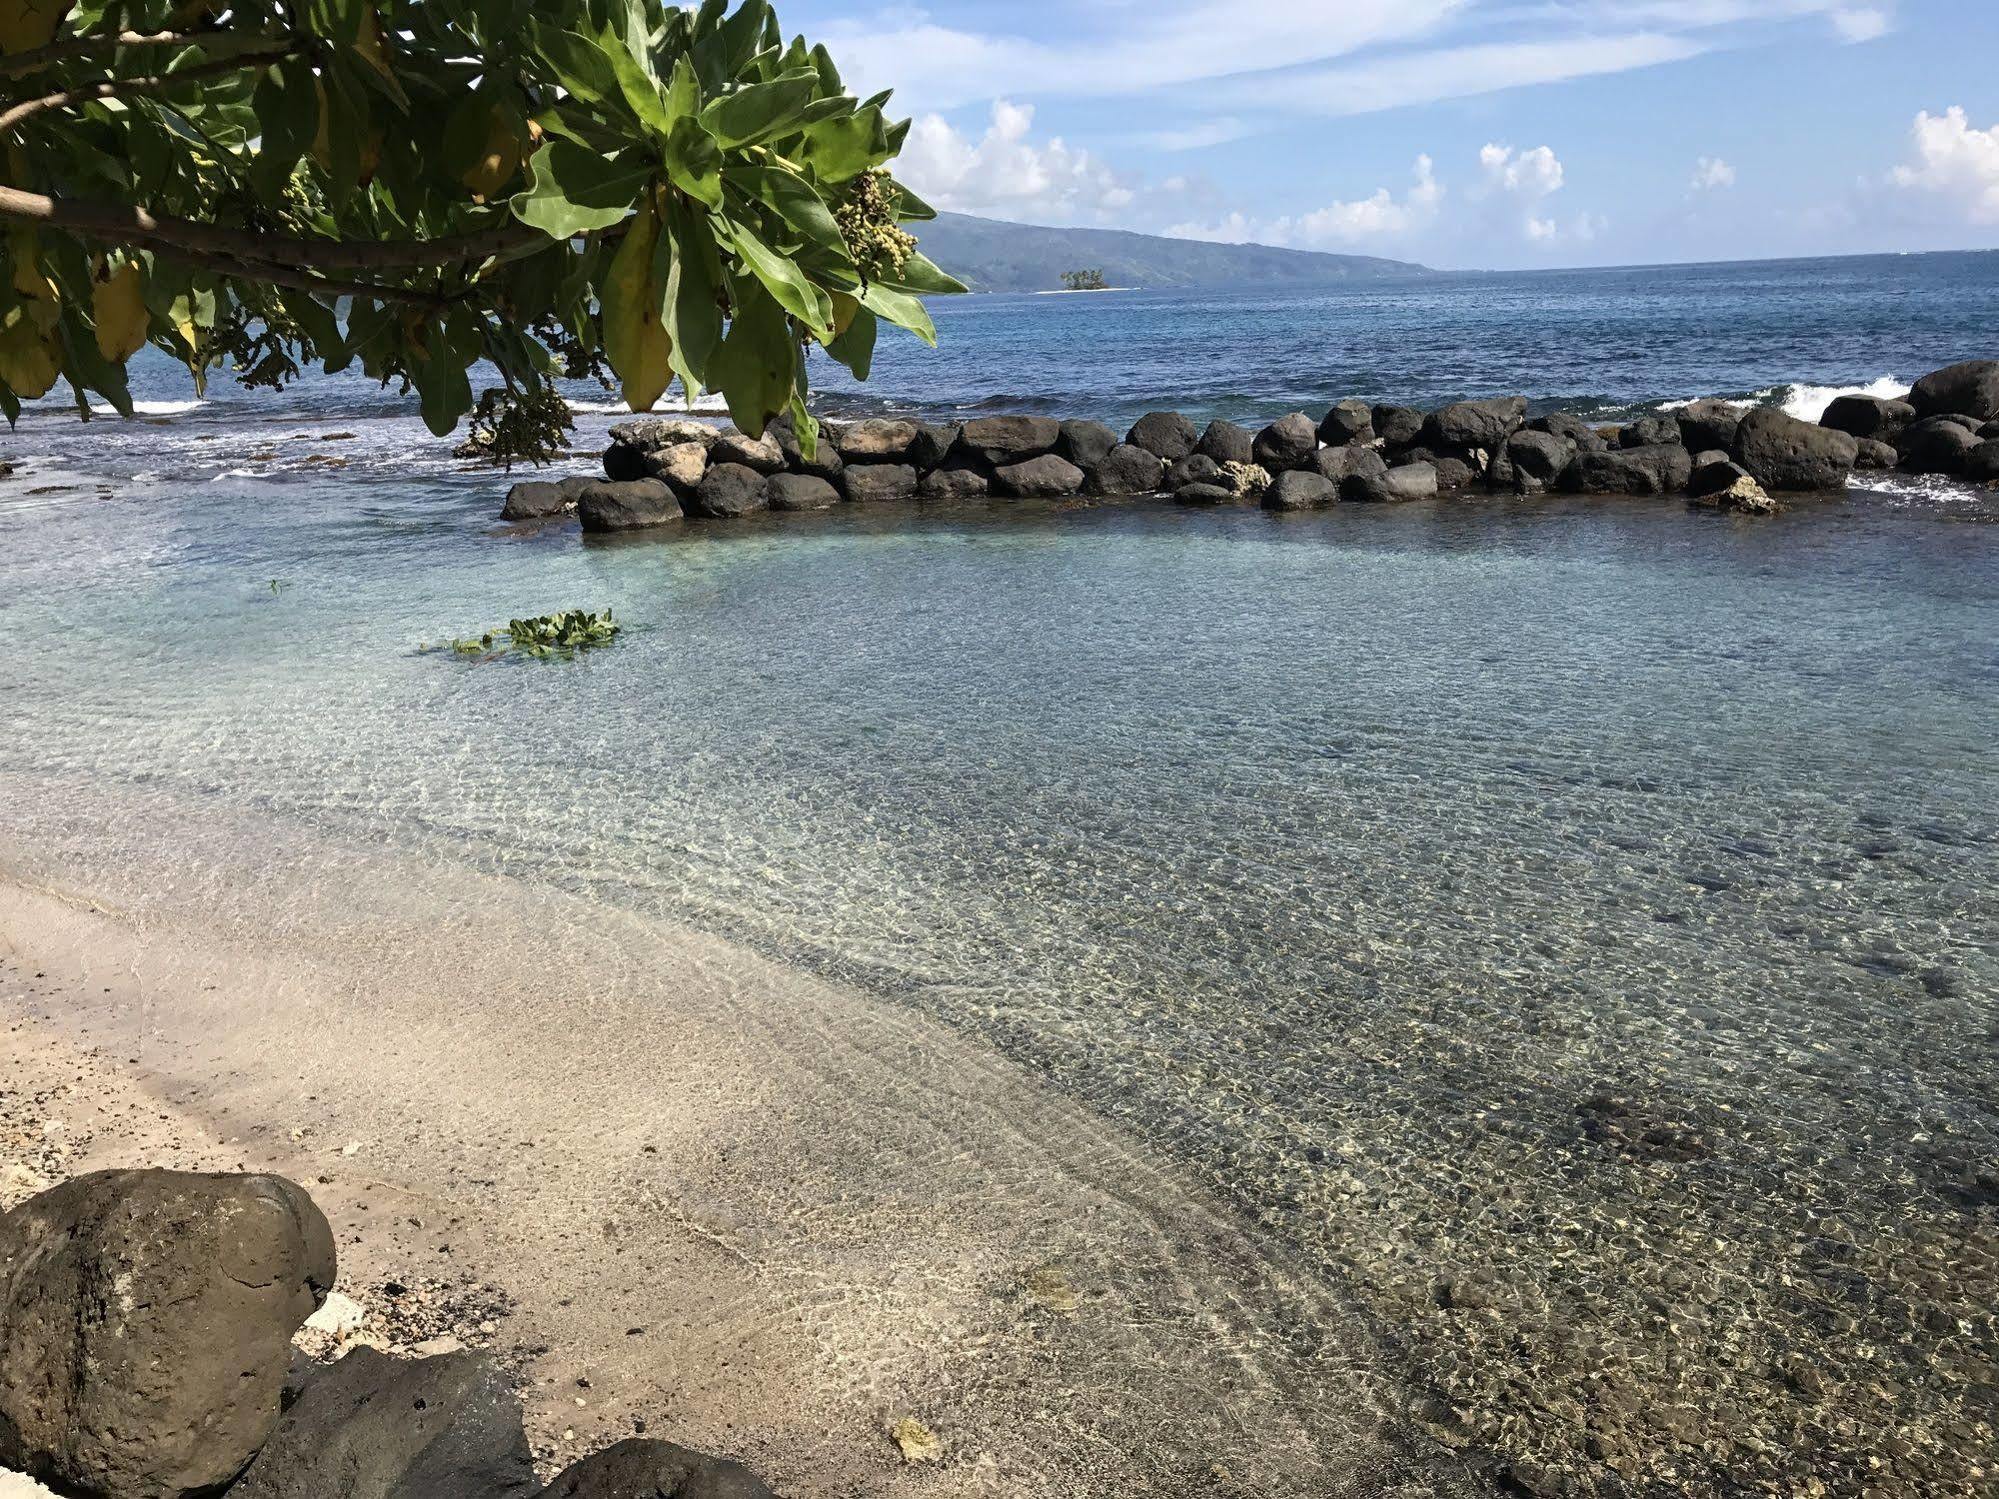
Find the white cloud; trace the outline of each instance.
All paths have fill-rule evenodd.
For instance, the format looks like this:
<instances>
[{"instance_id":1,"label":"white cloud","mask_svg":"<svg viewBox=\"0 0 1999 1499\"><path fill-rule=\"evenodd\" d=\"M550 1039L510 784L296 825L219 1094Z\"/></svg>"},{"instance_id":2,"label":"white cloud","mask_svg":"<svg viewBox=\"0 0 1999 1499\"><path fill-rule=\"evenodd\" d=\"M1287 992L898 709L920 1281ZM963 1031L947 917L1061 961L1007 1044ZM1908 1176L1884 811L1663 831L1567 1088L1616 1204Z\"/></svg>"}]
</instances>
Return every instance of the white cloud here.
<instances>
[{"instance_id":1,"label":"white cloud","mask_svg":"<svg viewBox=\"0 0 1999 1499\"><path fill-rule=\"evenodd\" d=\"M1297 248L1324 249L1380 248L1383 244L1405 238L1431 223L1444 191L1435 177L1431 157L1426 154L1415 158L1412 185L1398 200L1386 186L1362 199L1335 202L1304 214L1257 220L1235 211L1215 221L1180 223L1161 231L1169 236L1232 243L1252 242Z\"/></svg>"},{"instance_id":2,"label":"white cloud","mask_svg":"<svg viewBox=\"0 0 1999 1499\"><path fill-rule=\"evenodd\" d=\"M1844 6L1830 11L1830 19L1837 36L1847 43L1856 44L1874 40L1886 34L1892 27L1892 16L1887 10L1874 6Z\"/></svg>"},{"instance_id":3,"label":"white cloud","mask_svg":"<svg viewBox=\"0 0 1999 1499\"><path fill-rule=\"evenodd\" d=\"M1698 159L1690 181L1691 188L1697 192L1729 188L1736 184L1737 176L1735 168L1722 158L1703 156Z\"/></svg>"},{"instance_id":4,"label":"white cloud","mask_svg":"<svg viewBox=\"0 0 1999 1499\"><path fill-rule=\"evenodd\" d=\"M896 163L896 175L936 207L966 212L1056 220L1090 218L1131 205L1136 194L1103 160L1054 136L1039 144L1031 138L1034 108L1000 99L993 103L988 126L982 137L973 142L937 114L916 119Z\"/></svg>"},{"instance_id":5,"label":"white cloud","mask_svg":"<svg viewBox=\"0 0 1999 1499\"><path fill-rule=\"evenodd\" d=\"M1512 147L1489 143L1478 153L1486 190L1531 200L1547 196L1563 186L1563 167L1551 149L1545 145L1517 154Z\"/></svg>"},{"instance_id":6,"label":"white cloud","mask_svg":"<svg viewBox=\"0 0 1999 1499\"><path fill-rule=\"evenodd\" d=\"M1911 130L1914 162L1896 167L1891 179L1898 188L1927 198L1947 214L1977 225L1999 223L1999 124L1985 130L1972 127L1963 108L1954 105L1936 117L1925 111L1918 113Z\"/></svg>"},{"instance_id":7,"label":"white cloud","mask_svg":"<svg viewBox=\"0 0 1999 1499\"><path fill-rule=\"evenodd\" d=\"M1136 138L1140 143L1163 151L1181 151L1205 148L1238 140L1251 133L1253 128L1246 122L1231 116L1222 117L1186 127L1178 127L1144 133Z\"/></svg>"}]
</instances>

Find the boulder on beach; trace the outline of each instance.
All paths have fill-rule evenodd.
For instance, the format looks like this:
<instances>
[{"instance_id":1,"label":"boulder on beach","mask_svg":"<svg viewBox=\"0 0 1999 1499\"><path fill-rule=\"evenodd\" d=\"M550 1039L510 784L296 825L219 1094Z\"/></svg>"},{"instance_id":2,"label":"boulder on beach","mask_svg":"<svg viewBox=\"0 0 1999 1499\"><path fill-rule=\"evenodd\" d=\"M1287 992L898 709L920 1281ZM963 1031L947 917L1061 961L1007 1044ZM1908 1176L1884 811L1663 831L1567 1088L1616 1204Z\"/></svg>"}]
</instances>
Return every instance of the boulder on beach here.
<instances>
[{"instance_id":1,"label":"boulder on beach","mask_svg":"<svg viewBox=\"0 0 1999 1499\"><path fill-rule=\"evenodd\" d=\"M1920 474L1956 475L1960 473L1970 452L1979 445L1979 439L1961 423L1945 417L1919 419L1897 437L1898 467L1905 471Z\"/></svg>"},{"instance_id":2,"label":"boulder on beach","mask_svg":"<svg viewBox=\"0 0 1999 1499\"><path fill-rule=\"evenodd\" d=\"M91 1173L41 1193L0 1217L0 1464L82 1494L164 1499L209 1492L228 1482L262 1446L278 1422L292 1336L331 1291L336 1271L335 1245L327 1222L302 1189L278 1176L128 1170Z\"/></svg>"},{"instance_id":3,"label":"boulder on beach","mask_svg":"<svg viewBox=\"0 0 1999 1499\"><path fill-rule=\"evenodd\" d=\"M916 493L918 477L914 468L906 464L886 463L849 463L842 472L840 482L843 493L849 501L861 504L898 502L911 499Z\"/></svg>"},{"instance_id":4,"label":"boulder on beach","mask_svg":"<svg viewBox=\"0 0 1999 1499\"><path fill-rule=\"evenodd\" d=\"M1254 436L1249 430L1231 421L1217 419L1210 422L1203 432L1197 444L1197 452L1213 461L1218 468L1231 462L1250 463L1254 457Z\"/></svg>"},{"instance_id":5,"label":"boulder on beach","mask_svg":"<svg viewBox=\"0 0 1999 1499\"><path fill-rule=\"evenodd\" d=\"M1844 488L1857 456L1857 441L1852 435L1798 420L1774 407L1758 407L1746 413L1738 428L1730 455L1767 491L1832 491Z\"/></svg>"},{"instance_id":6,"label":"boulder on beach","mask_svg":"<svg viewBox=\"0 0 1999 1499\"><path fill-rule=\"evenodd\" d=\"M1619 432L1619 446L1625 448L1646 446L1679 445L1687 447L1690 452L1697 450L1695 445L1683 441L1681 424L1672 417L1654 414L1642 416L1623 426ZM1724 444L1703 440L1698 446L1705 447L1725 446Z\"/></svg>"},{"instance_id":7,"label":"boulder on beach","mask_svg":"<svg viewBox=\"0 0 1999 1499\"><path fill-rule=\"evenodd\" d=\"M1566 412L1552 412L1532 420L1526 424L1527 429L1547 433L1569 442L1577 452L1601 451L1606 445L1604 439L1595 428L1582 419Z\"/></svg>"},{"instance_id":8,"label":"boulder on beach","mask_svg":"<svg viewBox=\"0 0 1999 1499\"><path fill-rule=\"evenodd\" d=\"M583 490L596 481L587 476L566 478L558 481L524 481L514 484L507 493L500 518L509 521L543 520L563 514L575 508Z\"/></svg>"},{"instance_id":9,"label":"boulder on beach","mask_svg":"<svg viewBox=\"0 0 1999 1499\"><path fill-rule=\"evenodd\" d=\"M896 419L871 418L841 426L834 443L844 464L900 462L917 438L917 426L913 422Z\"/></svg>"},{"instance_id":10,"label":"boulder on beach","mask_svg":"<svg viewBox=\"0 0 1999 1499\"><path fill-rule=\"evenodd\" d=\"M1469 462L1453 455L1441 455L1431 460L1431 465L1435 471L1439 491L1455 491L1468 486L1478 475L1478 470Z\"/></svg>"},{"instance_id":11,"label":"boulder on beach","mask_svg":"<svg viewBox=\"0 0 1999 1499\"><path fill-rule=\"evenodd\" d=\"M538 1492L518 1399L507 1376L487 1354L464 1352L417 1360L399 1360L362 1345L309 1379L243 1477L229 1491L230 1499L502 1499L527 1499Z\"/></svg>"},{"instance_id":12,"label":"boulder on beach","mask_svg":"<svg viewBox=\"0 0 1999 1499\"><path fill-rule=\"evenodd\" d=\"M1568 438L1546 430L1522 429L1510 435L1503 451L1512 471L1512 484L1517 488L1522 475L1534 481L1537 488L1544 488L1556 481L1574 458L1577 449L1575 443Z\"/></svg>"},{"instance_id":13,"label":"boulder on beach","mask_svg":"<svg viewBox=\"0 0 1999 1499\"><path fill-rule=\"evenodd\" d=\"M1170 492L1194 483L1216 483L1220 480L1221 464L1204 452L1194 452L1172 465L1165 475L1164 486Z\"/></svg>"},{"instance_id":14,"label":"boulder on beach","mask_svg":"<svg viewBox=\"0 0 1999 1499\"><path fill-rule=\"evenodd\" d=\"M1916 381L1906 400L1918 417L1950 413L1968 414L1982 422L1999 418L1999 360L1975 360L1957 363L1926 375Z\"/></svg>"},{"instance_id":15,"label":"boulder on beach","mask_svg":"<svg viewBox=\"0 0 1999 1499\"><path fill-rule=\"evenodd\" d=\"M1335 447L1353 443L1366 443L1374 437L1372 406L1355 398L1346 398L1334 404L1318 427L1318 438L1327 445Z\"/></svg>"},{"instance_id":16,"label":"boulder on beach","mask_svg":"<svg viewBox=\"0 0 1999 1499\"><path fill-rule=\"evenodd\" d=\"M718 462L710 465L697 487L686 497L685 506L688 515L712 519L734 518L769 509L765 475L754 468L731 462Z\"/></svg>"},{"instance_id":17,"label":"boulder on beach","mask_svg":"<svg viewBox=\"0 0 1999 1499\"><path fill-rule=\"evenodd\" d=\"M1691 474L1691 455L1679 443L1610 448L1597 452L1579 452L1561 476L1562 487L1572 492L1601 495L1660 495L1683 490Z\"/></svg>"},{"instance_id":18,"label":"boulder on beach","mask_svg":"<svg viewBox=\"0 0 1999 1499\"><path fill-rule=\"evenodd\" d=\"M1154 493L1161 489L1166 467L1164 459L1152 451L1131 443L1119 445L1087 472L1087 487L1092 494L1108 497L1123 497Z\"/></svg>"},{"instance_id":19,"label":"boulder on beach","mask_svg":"<svg viewBox=\"0 0 1999 1499\"><path fill-rule=\"evenodd\" d=\"M646 451L641 458L642 478L656 479L667 483L678 493L684 494L696 489L708 469L709 453L719 451L719 447L705 447L699 443L687 442Z\"/></svg>"},{"instance_id":20,"label":"boulder on beach","mask_svg":"<svg viewBox=\"0 0 1999 1499\"><path fill-rule=\"evenodd\" d=\"M1310 469L1294 469L1278 474L1262 496L1261 505L1266 509L1278 511L1294 511L1329 507L1340 500L1340 485Z\"/></svg>"},{"instance_id":21,"label":"boulder on beach","mask_svg":"<svg viewBox=\"0 0 1999 1499\"><path fill-rule=\"evenodd\" d=\"M1435 498L1438 492L1435 468L1425 461L1389 467L1379 474L1357 473L1348 476L1341 484L1341 500L1356 503L1383 503Z\"/></svg>"},{"instance_id":22,"label":"boulder on beach","mask_svg":"<svg viewBox=\"0 0 1999 1499\"><path fill-rule=\"evenodd\" d=\"M1055 449L1058 455L1075 465L1086 470L1101 462L1120 442L1112 428L1099 422L1084 420L1069 420L1061 423Z\"/></svg>"},{"instance_id":23,"label":"boulder on beach","mask_svg":"<svg viewBox=\"0 0 1999 1499\"><path fill-rule=\"evenodd\" d=\"M710 1456L668 1442L636 1438L624 1440L563 1470L536 1499L776 1499L775 1495L750 1469L732 1460Z\"/></svg>"},{"instance_id":24,"label":"boulder on beach","mask_svg":"<svg viewBox=\"0 0 1999 1499\"><path fill-rule=\"evenodd\" d=\"M1819 419L1820 425L1849 434L1857 438L1870 438L1890 442L1917 417L1915 409L1908 401L1875 397L1862 394L1844 394L1833 398Z\"/></svg>"},{"instance_id":25,"label":"boulder on beach","mask_svg":"<svg viewBox=\"0 0 1999 1499\"><path fill-rule=\"evenodd\" d=\"M1968 480L1987 484L1999 482L1999 437L1982 441L1963 457L1961 476Z\"/></svg>"},{"instance_id":26,"label":"boulder on beach","mask_svg":"<svg viewBox=\"0 0 1999 1499\"><path fill-rule=\"evenodd\" d=\"M976 418L964 424L959 433L958 450L993 466L1016 463L1052 452L1061 435L1060 423L1049 417L1014 415Z\"/></svg>"},{"instance_id":27,"label":"boulder on beach","mask_svg":"<svg viewBox=\"0 0 1999 1499\"><path fill-rule=\"evenodd\" d=\"M943 426L919 422L916 435L905 455L906 461L920 472L934 468L942 463L955 446L960 429L957 425Z\"/></svg>"},{"instance_id":28,"label":"boulder on beach","mask_svg":"<svg viewBox=\"0 0 1999 1499\"><path fill-rule=\"evenodd\" d=\"M985 497L989 492L989 479L982 469L972 464L951 460L924 475L918 486L919 497L926 501L959 501Z\"/></svg>"},{"instance_id":29,"label":"boulder on beach","mask_svg":"<svg viewBox=\"0 0 1999 1499\"><path fill-rule=\"evenodd\" d=\"M1318 446L1317 426L1302 412L1293 412L1268 425L1257 434L1252 445L1253 461L1272 474L1306 465Z\"/></svg>"},{"instance_id":30,"label":"boulder on beach","mask_svg":"<svg viewBox=\"0 0 1999 1499\"><path fill-rule=\"evenodd\" d=\"M1856 469L1881 470L1893 469L1899 461L1899 455L1895 447L1886 441L1865 437L1857 439Z\"/></svg>"},{"instance_id":31,"label":"boulder on beach","mask_svg":"<svg viewBox=\"0 0 1999 1499\"><path fill-rule=\"evenodd\" d=\"M624 482L605 481L592 484L583 490L578 502L578 516L584 531L594 533L629 531L681 521L684 513L680 498L671 486L659 479L643 478Z\"/></svg>"},{"instance_id":32,"label":"boulder on beach","mask_svg":"<svg viewBox=\"0 0 1999 1499\"><path fill-rule=\"evenodd\" d=\"M732 463L753 469L765 475L776 473L787 466L783 450L768 431L760 437L754 437L731 426L722 432L710 452L710 461L715 464Z\"/></svg>"},{"instance_id":33,"label":"boulder on beach","mask_svg":"<svg viewBox=\"0 0 1999 1499\"><path fill-rule=\"evenodd\" d=\"M1387 464L1378 451L1370 447L1356 445L1325 446L1312 454L1309 470L1337 485L1353 474L1379 474L1386 471Z\"/></svg>"},{"instance_id":34,"label":"boulder on beach","mask_svg":"<svg viewBox=\"0 0 1999 1499\"><path fill-rule=\"evenodd\" d=\"M1420 436L1426 445L1441 450L1497 449L1525 420L1527 405L1526 397L1513 396L1451 403L1430 414L1423 423Z\"/></svg>"},{"instance_id":35,"label":"boulder on beach","mask_svg":"<svg viewBox=\"0 0 1999 1499\"><path fill-rule=\"evenodd\" d=\"M696 442L711 448L720 437L720 427L691 417L668 416L642 418L614 425L608 431L614 443L645 451L649 451L688 442Z\"/></svg>"},{"instance_id":36,"label":"boulder on beach","mask_svg":"<svg viewBox=\"0 0 1999 1499\"><path fill-rule=\"evenodd\" d=\"M1384 447L1391 450L1408 447L1417 441L1425 422L1424 414L1416 408L1389 404L1376 404L1371 409L1371 423L1376 437Z\"/></svg>"},{"instance_id":37,"label":"boulder on beach","mask_svg":"<svg viewBox=\"0 0 1999 1499\"><path fill-rule=\"evenodd\" d=\"M649 450L632 444L614 441L604 451L601 464L605 477L612 482L627 482L648 477L646 458Z\"/></svg>"},{"instance_id":38,"label":"boulder on beach","mask_svg":"<svg viewBox=\"0 0 1999 1499\"><path fill-rule=\"evenodd\" d=\"M829 509L841 502L841 495L831 482L815 475L785 472L770 475L765 484L769 508L776 511L793 512Z\"/></svg>"},{"instance_id":39,"label":"boulder on beach","mask_svg":"<svg viewBox=\"0 0 1999 1499\"><path fill-rule=\"evenodd\" d=\"M779 445L790 471L831 481L836 480L844 464L839 454L835 433L828 425L822 424L811 458L806 458L797 432L789 417L785 416L773 420L765 433Z\"/></svg>"},{"instance_id":40,"label":"boulder on beach","mask_svg":"<svg viewBox=\"0 0 1999 1499\"><path fill-rule=\"evenodd\" d=\"M1156 455L1169 464L1193 452L1199 440L1199 433L1190 420L1177 412L1151 412L1141 417L1131 428L1125 439L1127 445L1135 446Z\"/></svg>"},{"instance_id":41,"label":"boulder on beach","mask_svg":"<svg viewBox=\"0 0 1999 1499\"><path fill-rule=\"evenodd\" d=\"M1082 489L1085 477L1081 469L1052 453L1045 454L997 467L991 485L998 494L1022 498L1051 498L1075 495Z\"/></svg>"},{"instance_id":42,"label":"boulder on beach","mask_svg":"<svg viewBox=\"0 0 1999 1499\"><path fill-rule=\"evenodd\" d=\"M1236 491L1221 484L1204 482L1197 482L1186 485L1175 492L1176 503L1192 507L1209 507L1234 504L1238 497Z\"/></svg>"},{"instance_id":43,"label":"boulder on beach","mask_svg":"<svg viewBox=\"0 0 1999 1499\"><path fill-rule=\"evenodd\" d=\"M1692 454L1710 449L1729 450L1742 415L1742 407L1720 399L1708 398L1692 401L1672 414L1677 430L1675 438Z\"/></svg>"}]
</instances>

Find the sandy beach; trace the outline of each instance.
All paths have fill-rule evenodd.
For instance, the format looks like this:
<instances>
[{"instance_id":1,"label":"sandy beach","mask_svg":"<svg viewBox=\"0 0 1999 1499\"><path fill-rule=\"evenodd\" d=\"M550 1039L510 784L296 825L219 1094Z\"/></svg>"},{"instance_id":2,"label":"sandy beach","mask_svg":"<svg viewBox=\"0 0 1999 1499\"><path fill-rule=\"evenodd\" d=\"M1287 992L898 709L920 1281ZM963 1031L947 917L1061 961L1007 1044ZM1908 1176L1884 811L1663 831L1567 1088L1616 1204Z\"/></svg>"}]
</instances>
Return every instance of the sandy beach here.
<instances>
[{"instance_id":1,"label":"sandy beach","mask_svg":"<svg viewBox=\"0 0 1999 1499\"><path fill-rule=\"evenodd\" d=\"M0 1009L5 1018L4 1161L11 1187L117 1163L282 1172L309 1186L340 1238L341 1287L393 1333L401 1287L520 1371L536 1453L550 1467L637 1430L744 1457L789 1495L1188 1494L1260 1496L1451 1492L1461 1465L1436 1444L1404 1445L1395 1393L1372 1383L1386 1362L1353 1310L1251 1238L1231 1215L1183 1188L1148 1152L942 1028L703 937L475 874L320 848L271 826L235 869L128 870L119 887L85 891L17 862L0 883ZM888 1431L911 1415L942 1439L941 1460L906 1462Z\"/></svg>"}]
</instances>

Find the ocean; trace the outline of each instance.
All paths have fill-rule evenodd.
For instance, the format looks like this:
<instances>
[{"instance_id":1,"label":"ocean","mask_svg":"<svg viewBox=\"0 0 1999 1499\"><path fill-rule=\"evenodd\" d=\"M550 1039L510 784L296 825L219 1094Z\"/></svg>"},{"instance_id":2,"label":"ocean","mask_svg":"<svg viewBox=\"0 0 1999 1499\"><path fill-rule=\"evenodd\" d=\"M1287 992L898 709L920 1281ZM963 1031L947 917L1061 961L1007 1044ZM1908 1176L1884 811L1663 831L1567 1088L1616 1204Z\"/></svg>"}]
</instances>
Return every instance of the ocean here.
<instances>
[{"instance_id":1,"label":"ocean","mask_svg":"<svg viewBox=\"0 0 1999 1499\"><path fill-rule=\"evenodd\" d=\"M172 856L199 889L203 844L250 816L440 858L695 925L945 1020L1147 1140L1369 1312L1410 1382L1413 1417L1438 1439L1641 1492L1973 1492L1992 1446L1990 1366L1999 1356L1999 1114L1993 1110L1999 972L1999 501L1945 481L1859 475L1850 493L1760 521L1689 513L1682 501L1465 499L1286 516L1141 504L773 516L608 544L496 523L505 478L453 461L401 399L348 379L258 398L146 364L143 421L81 424L44 402L3 443L0 692L0 855L88 887L92 861ZM866 390L826 379L827 411L1040 411L1123 422L1152 407L1255 421L1351 395L1416 404L1507 392L1609 419L1713 394L1813 415L1840 389L1894 394L1930 367L1999 351L1999 253L1440 278L1271 297L1244 291L963 298L937 308L941 349L887 345ZM629 628L614 648L570 665L478 664L420 648L531 612L611 606ZM118 799L136 789L232 814L169 850ZM602 394L578 419L582 469L616 416Z\"/></svg>"}]
</instances>

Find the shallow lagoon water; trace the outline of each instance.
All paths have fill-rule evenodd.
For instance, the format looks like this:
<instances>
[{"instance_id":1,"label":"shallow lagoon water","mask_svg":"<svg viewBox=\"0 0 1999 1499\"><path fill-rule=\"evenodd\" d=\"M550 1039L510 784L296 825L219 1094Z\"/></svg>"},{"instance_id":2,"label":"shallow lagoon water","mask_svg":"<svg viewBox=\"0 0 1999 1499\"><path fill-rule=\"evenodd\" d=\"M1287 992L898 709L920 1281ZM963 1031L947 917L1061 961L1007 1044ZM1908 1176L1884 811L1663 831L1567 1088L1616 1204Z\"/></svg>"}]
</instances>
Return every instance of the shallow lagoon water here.
<instances>
[{"instance_id":1,"label":"shallow lagoon water","mask_svg":"<svg viewBox=\"0 0 1999 1499\"><path fill-rule=\"evenodd\" d=\"M1685 1492L1971 1493L1989 1481L1999 1340L1999 1126L1991 1063L1999 1033L1999 532L1990 495L1889 480L1761 522L1691 514L1674 502L1471 501L1284 517L1139 505L775 517L611 544L496 527L493 480L454 472L403 415L317 389L263 423L215 408L84 436L37 416L13 441L33 472L0 487L10 540L0 567L0 720L12 783L43 787L0 811L16 844L114 849L146 828L103 829L86 785L119 783L451 859L691 922L919 1007L992 1043L1173 1154L1367 1309L1410 1392L1408 1414L1441 1441L1500 1452L1525 1482ZM470 662L416 646L562 606L613 607L629 629L613 649L565 666Z\"/></svg>"}]
</instances>

